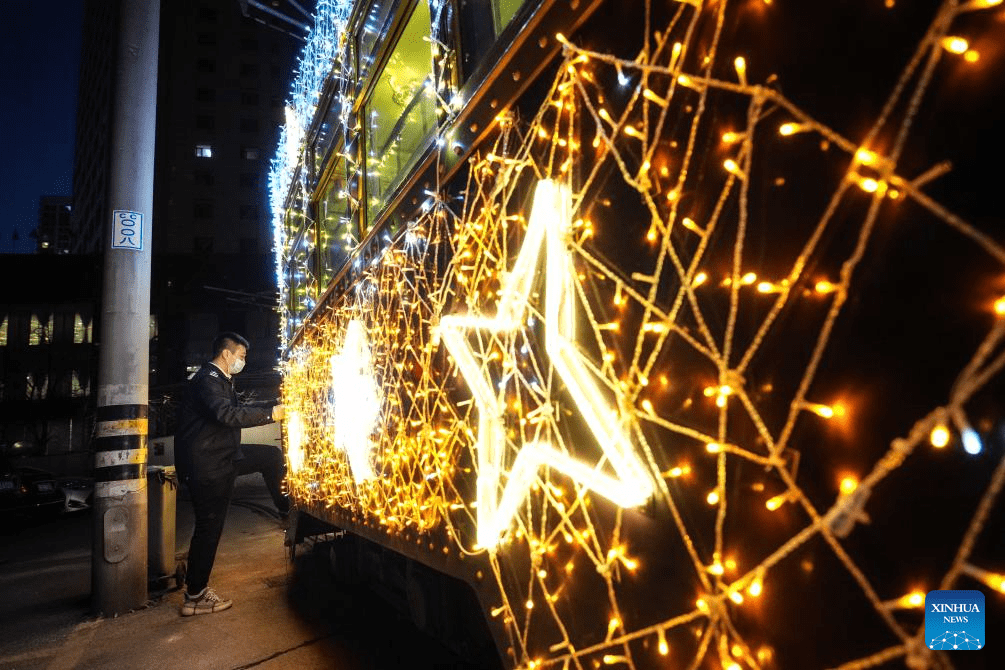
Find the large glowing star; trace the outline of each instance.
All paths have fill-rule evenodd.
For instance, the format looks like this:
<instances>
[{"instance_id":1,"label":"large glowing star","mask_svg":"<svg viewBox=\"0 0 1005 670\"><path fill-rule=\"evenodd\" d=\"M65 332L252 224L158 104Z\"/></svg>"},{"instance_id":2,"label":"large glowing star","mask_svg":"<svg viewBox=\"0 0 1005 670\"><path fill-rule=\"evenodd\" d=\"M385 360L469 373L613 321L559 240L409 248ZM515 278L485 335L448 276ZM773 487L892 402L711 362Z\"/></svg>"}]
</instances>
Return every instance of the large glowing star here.
<instances>
[{"instance_id":1,"label":"large glowing star","mask_svg":"<svg viewBox=\"0 0 1005 670\"><path fill-rule=\"evenodd\" d=\"M620 428L617 410L605 396L571 338L575 336L578 305L575 288L577 276L566 242L571 220L571 196L567 186L544 179L537 184L527 232L512 271L503 278L495 317L470 314L444 316L440 322L439 333L471 390L479 415L477 446L479 472L477 483L478 545L487 548L495 546L512 521L543 465L561 472L583 486L626 508L644 504L653 493L653 485L627 434ZM603 471L601 462L592 466L575 459L546 441L524 442L509 470L501 496L499 489L504 477L506 438L503 416L506 407L499 390L479 362L469 342L468 331L510 332L523 328L535 276L538 270L542 248L546 251L545 282L545 350L556 373L562 378L580 413L606 457L615 475Z\"/></svg>"},{"instance_id":2,"label":"large glowing star","mask_svg":"<svg viewBox=\"0 0 1005 670\"><path fill-rule=\"evenodd\" d=\"M370 437L380 409L380 401L377 384L373 374L370 348L364 326L359 320L353 319L348 323L344 342L340 352L330 358L332 387L331 399L335 433L335 445L346 453L353 477L357 482L373 478L375 474L370 461L371 444Z\"/></svg>"}]
</instances>

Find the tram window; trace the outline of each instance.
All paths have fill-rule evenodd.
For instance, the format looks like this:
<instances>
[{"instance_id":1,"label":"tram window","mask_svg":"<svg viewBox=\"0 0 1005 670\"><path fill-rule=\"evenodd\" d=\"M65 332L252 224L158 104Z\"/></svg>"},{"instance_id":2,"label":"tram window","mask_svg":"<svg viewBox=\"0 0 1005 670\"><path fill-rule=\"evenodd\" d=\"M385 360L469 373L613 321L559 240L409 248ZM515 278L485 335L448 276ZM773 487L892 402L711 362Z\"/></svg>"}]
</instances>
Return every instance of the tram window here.
<instances>
[{"instance_id":1,"label":"tram window","mask_svg":"<svg viewBox=\"0 0 1005 670\"><path fill-rule=\"evenodd\" d=\"M369 73L374 61L379 41L386 35L392 15L392 10L397 3L384 0L374 0L371 5L362 24L359 36L359 48L358 52L360 61L358 65L359 76L357 81L363 81Z\"/></svg>"},{"instance_id":2,"label":"tram window","mask_svg":"<svg viewBox=\"0 0 1005 670\"><path fill-rule=\"evenodd\" d=\"M371 96L363 110L366 129L366 181L368 221L372 221L386 203L388 196L400 179L410 169L435 127L436 115L434 91L429 88L433 80L429 4L421 0L416 6L374 86Z\"/></svg>"},{"instance_id":3,"label":"tram window","mask_svg":"<svg viewBox=\"0 0 1005 670\"><path fill-rule=\"evenodd\" d=\"M461 49L464 78L467 79L483 60L496 40L511 22L526 0L459 0L459 15L461 31Z\"/></svg>"},{"instance_id":4,"label":"tram window","mask_svg":"<svg viewBox=\"0 0 1005 670\"><path fill-rule=\"evenodd\" d=\"M320 286L325 287L347 260L349 255L355 247L357 241L354 234L354 227L350 218L350 205L345 173L345 161L340 161L333 171L332 177L324 187L324 195L319 204L320 244Z\"/></svg>"}]
</instances>

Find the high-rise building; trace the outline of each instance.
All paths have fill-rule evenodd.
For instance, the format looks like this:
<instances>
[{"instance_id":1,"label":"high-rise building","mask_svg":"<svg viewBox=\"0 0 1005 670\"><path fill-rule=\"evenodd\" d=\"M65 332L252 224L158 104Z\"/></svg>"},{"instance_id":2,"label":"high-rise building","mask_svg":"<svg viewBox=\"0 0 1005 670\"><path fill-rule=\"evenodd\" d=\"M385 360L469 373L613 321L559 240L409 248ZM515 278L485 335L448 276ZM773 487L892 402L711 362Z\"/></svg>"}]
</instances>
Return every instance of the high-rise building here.
<instances>
[{"instance_id":1,"label":"high-rise building","mask_svg":"<svg viewBox=\"0 0 1005 670\"><path fill-rule=\"evenodd\" d=\"M36 239L36 249L38 253L51 254L69 254L71 249L71 236L70 232L72 205L72 198L68 196L40 196L38 223L33 235Z\"/></svg>"},{"instance_id":2,"label":"high-rise building","mask_svg":"<svg viewBox=\"0 0 1005 670\"><path fill-rule=\"evenodd\" d=\"M238 0L207 0L191 3L162 3L154 220L154 253L225 253L258 254L271 252L272 238L266 191L269 160L277 143L294 55L301 44L290 36L243 15Z\"/></svg>"},{"instance_id":3,"label":"high-rise building","mask_svg":"<svg viewBox=\"0 0 1005 670\"><path fill-rule=\"evenodd\" d=\"M110 161L110 140L118 3L105 0L85 0L82 31L73 176L73 210L71 220L71 250L75 253L97 253L102 250L103 230L102 222L108 221L107 198Z\"/></svg>"},{"instance_id":4,"label":"high-rise building","mask_svg":"<svg viewBox=\"0 0 1005 670\"><path fill-rule=\"evenodd\" d=\"M276 147L295 56L301 47L296 24L281 18L282 11L301 11L314 3L270 3L277 9L263 11L236 0L161 3L152 243L151 307L154 338L151 344L151 386L182 382L188 370L205 360L211 340L218 330L236 330L247 334L254 344L247 368L272 369L278 344L278 324L271 226L267 197L269 164ZM117 13L116 2L86 0L74 180L73 250L100 251L109 214L107 199Z\"/></svg>"}]
</instances>

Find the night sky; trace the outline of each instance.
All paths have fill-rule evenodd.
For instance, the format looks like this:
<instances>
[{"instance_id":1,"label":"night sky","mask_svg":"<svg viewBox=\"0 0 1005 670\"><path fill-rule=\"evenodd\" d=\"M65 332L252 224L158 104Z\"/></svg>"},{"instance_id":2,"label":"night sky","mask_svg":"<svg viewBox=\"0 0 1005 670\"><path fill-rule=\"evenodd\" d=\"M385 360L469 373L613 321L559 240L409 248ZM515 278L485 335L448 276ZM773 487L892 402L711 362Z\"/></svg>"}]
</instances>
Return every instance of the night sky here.
<instances>
[{"instance_id":1,"label":"night sky","mask_svg":"<svg viewBox=\"0 0 1005 670\"><path fill-rule=\"evenodd\" d=\"M43 195L70 195L72 191L72 175L75 119L83 0L5 0L0 25L0 86L4 100L2 107L3 150L0 165L0 253L29 253L35 250L35 240L29 235L37 224L39 197Z\"/></svg>"}]
</instances>

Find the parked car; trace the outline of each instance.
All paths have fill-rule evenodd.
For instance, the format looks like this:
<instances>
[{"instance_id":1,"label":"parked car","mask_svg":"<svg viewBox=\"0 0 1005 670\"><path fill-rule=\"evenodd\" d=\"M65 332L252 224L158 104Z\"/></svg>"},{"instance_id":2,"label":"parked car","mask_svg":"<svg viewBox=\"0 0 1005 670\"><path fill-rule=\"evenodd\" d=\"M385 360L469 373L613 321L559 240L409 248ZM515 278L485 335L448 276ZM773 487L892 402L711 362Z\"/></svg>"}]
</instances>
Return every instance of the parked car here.
<instances>
[{"instance_id":1,"label":"parked car","mask_svg":"<svg viewBox=\"0 0 1005 670\"><path fill-rule=\"evenodd\" d=\"M68 513L90 509L93 503L94 482L91 477L57 477L57 485L63 495L64 503L63 512Z\"/></svg>"},{"instance_id":2,"label":"parked car","mask_svg":"<svg viewBox=\"0 0 1005 670\"><path fill-rule=\"evenodd\" d=\"M0 454L0 514L22 514L49 511L58 512L63 510L66 504L66 498L56 479L52 474L41 469L13 464L4 454Z\"/></svg>"},{"instance_id":3,"label":"parked car","mask_svg":"<svg viewBox=\"0 0 1005 670\"><path fill-rule=\"evenodd\" d=\"M0 515L25 515L42 512L67 513L89 509L92 505L94 485L92 478L77 476L57 476L46 470L22 464L17 456L27 454L33 448L29 444L17 442L10 445L0 444Z\"/></svg>"}]
</instances>

